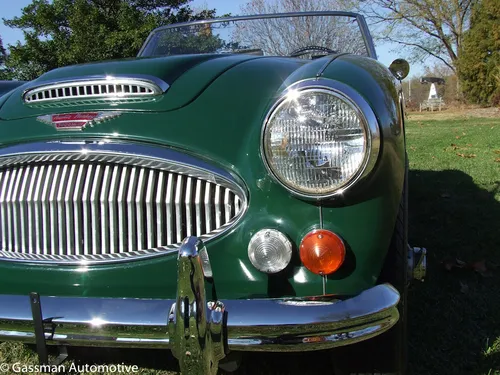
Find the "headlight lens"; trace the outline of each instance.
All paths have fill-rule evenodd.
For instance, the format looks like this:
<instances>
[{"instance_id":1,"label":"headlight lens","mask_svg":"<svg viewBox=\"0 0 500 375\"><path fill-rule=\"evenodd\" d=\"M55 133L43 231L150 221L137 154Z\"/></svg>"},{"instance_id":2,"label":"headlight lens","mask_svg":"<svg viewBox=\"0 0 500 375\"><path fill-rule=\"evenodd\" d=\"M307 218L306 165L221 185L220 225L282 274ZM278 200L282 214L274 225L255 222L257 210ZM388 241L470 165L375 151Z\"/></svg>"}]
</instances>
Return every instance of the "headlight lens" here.
<instances>
[{"instance_id":1,"label":"headlight lens","mask_svg":"<svg viewBox=\"0 0 500 375\"><path fill-rule=\"evenodd\" d=\"M337 92L325 88L308 88L300 91L290 90L271 113L265 126L263 144L265 158L271 171L281 183L294 192L309 197L323 197L331 194L345 186L363 171L365 166L370 147L369 131L363 116L357 108L348 98Z\"/></svg>"}]
</instances>

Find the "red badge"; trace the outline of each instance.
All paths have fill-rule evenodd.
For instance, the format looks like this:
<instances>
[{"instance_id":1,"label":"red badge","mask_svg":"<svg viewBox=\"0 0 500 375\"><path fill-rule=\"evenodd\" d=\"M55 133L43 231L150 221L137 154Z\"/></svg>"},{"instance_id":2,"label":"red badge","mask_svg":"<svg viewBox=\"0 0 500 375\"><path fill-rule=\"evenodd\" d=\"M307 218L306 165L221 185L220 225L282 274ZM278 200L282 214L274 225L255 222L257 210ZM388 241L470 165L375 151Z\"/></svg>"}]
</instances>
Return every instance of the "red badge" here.
<instances>
[{"instance_id":1,"label":"red badge","mask_svg":"<svg viewBox=\"0 0 500 375\"><path fill-rule=\"evenodd\" d=\"M98 123L114 118L120 115L120 112L79 112L75 113L58 114L39 116L37 120L53 126L58 130L73 131L81 130L87 126L91 126Z\"/></svg>"}]
</instances>

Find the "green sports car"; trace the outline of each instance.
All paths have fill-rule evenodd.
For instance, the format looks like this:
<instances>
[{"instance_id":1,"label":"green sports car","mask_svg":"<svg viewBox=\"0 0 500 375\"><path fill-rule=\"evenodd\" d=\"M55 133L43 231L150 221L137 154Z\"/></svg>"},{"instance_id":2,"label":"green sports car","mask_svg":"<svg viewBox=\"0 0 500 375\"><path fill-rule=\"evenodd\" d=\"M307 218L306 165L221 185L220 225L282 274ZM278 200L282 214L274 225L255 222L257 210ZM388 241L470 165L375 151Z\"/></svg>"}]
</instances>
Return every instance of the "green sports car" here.
<instances>
[{"instance_id":1,"label":"green sports car","mask_svg":"<svg viewBox=\"0 0 500 375\"><path fill-rule=\"evenodd\" d=\"M136 58L65 67L48 72L32 82L0 82L0 339L35 343L41 363L47 363L47 344L171 349L184 374L216 373L218 365L231 367L240 351L290 352L328 349L338 368L348 372L405 374L406 359L406 294L408 281L425 273L425 253L407 245L407 165L401 80L409 73L406 61L397 59L388 69L379 62L364 18L358 14L333 11L234 17L170 25L153 30Z\"/></svg>"}]
</instances>

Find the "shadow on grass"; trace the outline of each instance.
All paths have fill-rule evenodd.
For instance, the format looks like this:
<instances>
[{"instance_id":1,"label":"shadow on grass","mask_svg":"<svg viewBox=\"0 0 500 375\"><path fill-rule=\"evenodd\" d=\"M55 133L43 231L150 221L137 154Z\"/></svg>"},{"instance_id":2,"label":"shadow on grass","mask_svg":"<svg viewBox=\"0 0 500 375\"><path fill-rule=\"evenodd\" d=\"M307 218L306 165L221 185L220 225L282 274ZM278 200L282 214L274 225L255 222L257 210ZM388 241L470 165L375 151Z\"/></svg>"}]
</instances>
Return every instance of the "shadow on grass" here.
<instances>
[{"instance_id":1,"label":"shadow on grass","mask_svg":"<svg viewBox=\"0 0 500 375\"><path fill-rule=\"evenodd\" d=\"M132 366L136 365L143 369L139 374L164 375L178 374L179 368L177 362L169 350L163 350L100 348L68 347L69 359L77 365L121 364ZM317 352L291 353L245 353L241 367L231 375L251 375L268 374L279 375L298 374L302 375L333 374L332 362L328 351L321 351ZM27 345L33 362L36 349L34 345ZM57 355L57 348L50 346L51 359ZM220 370L219 375L230 374ZM68 369L70 364L65 364Z\"/></svg>"},{"instance_id":2,"label":"shadow on grass","mask_svg":"<svg viewBox=\"0 0 500 375\"><path fill-rule=\"evenodd\" d=\"M69 358L76 359L82 363L93 363L97 364L116 363L123 363L129 365L136 365L142 368L148 368L158 370L165 370L178 372L178 365L176 360L168 350L127 349L105 348L87 348L79 347L77 348L70 348L72 356Z\"/></svg>"},{"instance_id":3,"label":"shadow on grass","mask_svg":"<svg viewBox=\"0 0 500 375\"><path fill-rule=\"evenodd\" d=\"M428 251L428 271L425 283L414 285L409 292L409 337L410 373L414 375L447 374L492 374L500 368L500 347L491 347L500 333L500 267L500 213L500 203L494 197L499 190L500 180L488 191L477 186L469 175L457 170L433 171L411 170L409 176L409 242L414 246L426 247ZM447 258L456 258L469 265L485 259L488 270L482 275L469 266L447 271L441 262ZM485 354L489 346L490 354Z\"/></svg>"}]
</instances>

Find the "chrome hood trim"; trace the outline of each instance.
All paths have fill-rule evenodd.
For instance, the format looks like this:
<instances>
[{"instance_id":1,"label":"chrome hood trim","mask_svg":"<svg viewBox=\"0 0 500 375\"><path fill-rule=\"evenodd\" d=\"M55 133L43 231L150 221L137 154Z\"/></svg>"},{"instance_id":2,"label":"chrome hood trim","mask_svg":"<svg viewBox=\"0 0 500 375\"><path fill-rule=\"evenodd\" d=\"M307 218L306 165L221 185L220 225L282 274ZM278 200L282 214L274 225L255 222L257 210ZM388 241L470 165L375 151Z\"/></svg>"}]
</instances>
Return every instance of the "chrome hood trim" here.
<instances>
[{"instance_id":1,"label":"chrome hood trim","mask_svg":"<svg viewBox=\"0 0 500 375\"><path fill-rule=\"evenodd\" d=\"M24 91L23 96L23 101L29 105L36 105L62 101L67 102L87 100L117 100L121 102L129 100L136 101L142 99L148 100L156 96L161 95L168 90L169 85L162 80L156 77L147 75L121 75L105 76L97 76L75 77L60 80L46 81L39 84Z\"/></svg>"},{"instance_id":2,"label":"chrome hood trim","mask_svg":"<svg viewBox=\"0 0 500 375\"><path fill-rule=\"evenodd\" d=\"M216 220L203 215L198 205L206 204L208 193L201 197L206 200L190 200L180 201L180 205L190 204L192 208L189 220L214 220L206 226L214 229L198 237L207 242L222 235L236 225L245 214L247 207L247 191L242 181L230 172L197 158L169 148L135 143L118 143L102 141L56 141L21 144L0 149L0 175L8 168L17 168L24 171L33 165L51 165L51 163L98 163L111 166L116 165L132 168L143 168L160 173L178 174L190 182L190 197L198 193L196 181L203 181L214 190L220 189L220 195L226 200L229 193L223 194L224 189L234 195L234 202L219 201L219 205L234 204L239 206L230 208L234 214L231 218L227 216L227 208L222 213L222 219ZM5 247L6 240L3 234L0 244L0 260L69 265L84 265L137 260L178 252L181 240L166 246L154 246L136 250L120 252L113 251L110 242L105 253L89 254L49 254L45 251L35 251L34 246L22 246L30 240L15 234ZM18 207L25 203L32 204L33 196L29 191L35 189L35 181L23 183L20 171L14 183L14 177L8 186L0 187L0 209L2 217L12 220L2 220L1 232L22 234L29 230L27 225L37 214L49 209L56 211L69 202L60 192L63 188L53 188L57 194L43 202L42 198L49 198L49 194L34 196L39 199L37 208L28 207L23 210ZM140 216L149 223L149 206L153 207L156 202L152 199L145 199L139 203L145 208ZM102 207L103 201L108 204L107 195L98 195L94 201L86 202L91 208L88 214L95 215L91 211L93 207ZM163 220L160 224L152 221L150 230L157 231L157 225L164 224ZM104 222L112 215L110 210L107 215L98 219ZM149 244L150 240L146 239L147 233L143 233L143 243ZM183 236L183 232L178 230L172 236ZM66 222L73 223L73 217L66 218ZM105 229L96 228L104 234ZM169 201L172 206L178 202ZM194 225L192 232L198 230ZM2 185L4 176L0 176ZM62 243L68 243L63 237ZM147 183L146 172L144 179Z\"/></svg>"}]
</instances>

